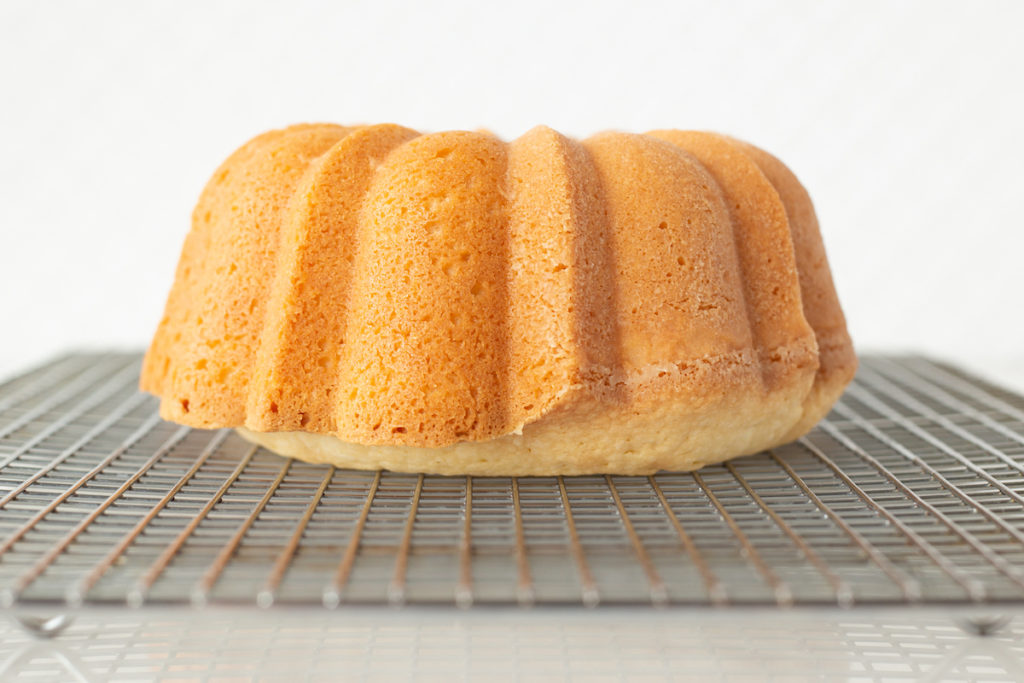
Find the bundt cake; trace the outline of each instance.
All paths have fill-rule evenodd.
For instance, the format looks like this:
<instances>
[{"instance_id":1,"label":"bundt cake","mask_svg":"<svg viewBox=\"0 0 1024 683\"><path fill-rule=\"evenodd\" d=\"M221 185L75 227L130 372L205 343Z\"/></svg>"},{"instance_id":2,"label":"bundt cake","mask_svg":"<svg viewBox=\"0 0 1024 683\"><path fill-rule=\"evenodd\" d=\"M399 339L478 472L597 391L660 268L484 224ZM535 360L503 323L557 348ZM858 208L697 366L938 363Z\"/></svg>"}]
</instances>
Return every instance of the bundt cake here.
<instances>
[{"instance_id":1,"label":"bundt cake","mask_svg":"<svg viewBox=\"0 0 1024 683\"><path fill-rule=\"evenodd\" d=\"M688 470L784 443L808 431L828 410L855 372L856 360L830 275L810 197L780 161L756 147L719 134L665 130L645 134L603 133L579 142L540 126L508 144L485 132L421 133L395 125L339 126L313 123L262 134L236 151L214 174L198 202L162 320L144 361L140 386L160 398L163 418L201 428L237 427L244 437L283 455L345 467L472 475L646 474L661 470Z\"/></svg>"}]
</instances>

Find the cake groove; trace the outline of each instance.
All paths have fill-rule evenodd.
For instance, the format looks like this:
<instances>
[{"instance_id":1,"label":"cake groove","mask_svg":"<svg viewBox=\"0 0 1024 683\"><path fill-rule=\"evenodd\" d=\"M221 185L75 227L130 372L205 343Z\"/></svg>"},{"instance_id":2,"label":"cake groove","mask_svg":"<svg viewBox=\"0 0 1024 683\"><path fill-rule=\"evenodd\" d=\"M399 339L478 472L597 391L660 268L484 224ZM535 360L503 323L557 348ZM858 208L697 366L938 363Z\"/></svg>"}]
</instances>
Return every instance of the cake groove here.
<instances>
[{"instance_id":1,"label":"cake groove","mask_svg":"<svg viewBox=\"0 0 1024 683\"><path fill-rule=\"evenodd\" d=\"M327 394L336 392L339 376L338 360L350 308L348 298L357 246L356 232L365 196L378 165L392 150L419 135L415 131L388 124L354 128L311 164L289 200L289 219L282 223L275 278L270 289L267 317L256 353L256 362L248 396L246 426L265 432L288 428L297 424L313 431L335 431L338 425Z\"/></svg>"},{"instance_id":2,"label":"cake groove","mask_svg":"<svg viewBox=\"0 0 1024 683\"><path fill-rule=\"evenodd\" d=\"M620 303L612 227L607 205L607 194L592 154L582 142L561 136L567 162L573 221L571 241L576 266L572 282L574 298L573 332L578 348L579 384L573 388L580 401L589 398L615 404L625 403L624 384L612 381L622 365L622 345L619 318Z\"/></svg>"}]
</instances>

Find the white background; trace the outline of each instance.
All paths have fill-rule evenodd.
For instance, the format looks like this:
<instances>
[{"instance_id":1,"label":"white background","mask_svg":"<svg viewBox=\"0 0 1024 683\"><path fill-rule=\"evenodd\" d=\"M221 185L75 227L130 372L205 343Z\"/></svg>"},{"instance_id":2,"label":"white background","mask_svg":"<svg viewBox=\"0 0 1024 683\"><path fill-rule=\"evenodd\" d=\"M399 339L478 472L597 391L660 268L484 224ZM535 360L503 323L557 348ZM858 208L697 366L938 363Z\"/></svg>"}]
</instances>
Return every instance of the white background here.
<instances>
[{"instance_id":1,"label":"white background","mask_svg":"<svg viewBox=\"0 0 1024 683\"><path fill-rule=\"evenodd\" d=\"M851 332L860 350L916 350L974 365L1024 387L1024 317L1021 313L1024 179L1024 2L861 2L583 3L578 6L549 2L466 3L36 2L3 0L0 20L0 376L71 347L144 347L159 318L194 202L211 171L240 143L266 129L301 121L396 122L426 130L483 127L512 138L541 122L578 137L611 127L634 132L660 127L712 129L743 137L777 154L795 170L813 195Z\"/></svg>"}]
</instances>

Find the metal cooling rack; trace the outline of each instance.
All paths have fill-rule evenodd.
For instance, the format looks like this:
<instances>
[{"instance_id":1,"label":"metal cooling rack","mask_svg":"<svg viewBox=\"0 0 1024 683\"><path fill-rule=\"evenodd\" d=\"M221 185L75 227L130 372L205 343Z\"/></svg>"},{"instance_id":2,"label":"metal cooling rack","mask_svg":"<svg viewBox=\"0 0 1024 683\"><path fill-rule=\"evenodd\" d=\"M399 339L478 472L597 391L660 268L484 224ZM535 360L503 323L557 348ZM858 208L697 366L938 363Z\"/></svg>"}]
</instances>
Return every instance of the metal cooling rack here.
<instances>
[{"instance_id":1,"label":"metal cooling rack","mask_svg":"<svg viewBox=\"0 0 1024 683\"><path fill-rule=\"evenodd\" d=\"M250 445L232 432L195 430L160 421L153 398L136 392L139 358L136 354L74 354L0 385L0 598L6 606L136 604L458 604L787 605L1024 604L1024 398L979 381L951 367L916 357L869 357L839 405L810 435L775 451L688 473L664 473L653 477L465 478L348 471L287 460Z\"/></svg>"}]
</instances>

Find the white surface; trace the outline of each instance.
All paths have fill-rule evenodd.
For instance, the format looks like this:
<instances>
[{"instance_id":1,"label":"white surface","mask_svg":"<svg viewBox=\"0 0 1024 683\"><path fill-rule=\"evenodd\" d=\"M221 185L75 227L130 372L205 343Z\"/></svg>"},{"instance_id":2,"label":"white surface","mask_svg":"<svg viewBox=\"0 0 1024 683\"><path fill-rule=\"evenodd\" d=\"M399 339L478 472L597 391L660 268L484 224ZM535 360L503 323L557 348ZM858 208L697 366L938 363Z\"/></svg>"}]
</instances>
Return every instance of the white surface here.
<instances>
[{"instance_id":1,"label":"white surface","mask_svg":"<svg viewBox=\"0 0 1024 683\"><path fill-rule=\"evenodd\" d=\"M770 683L972 681L1019 683L1024 675L1024 627L1019 616L987 639L971 635L958 626L974 614L940 610L660 610L627 608L611 610L391 610L387 609L293 610L101 610L83 612L53 640L33 640L13 618L0 620L0 677L18 676L17 680L187 681L191 683L324 681L497 681L606 683L675 682ZM27 616L50 618L57 612L40 610Z\"/></svg>"},{"instance_id":2,"label":"white surface","mask_svg":"<svg viewBox=\"0 0 1024 683\"><path fill-rule=\"evenodd\" d=\"M159 317L193 204L209 174L239 143L266 129L304 120L394 121L427 130L486 127L511 138L540 122L577 136L608 128L641 131L656 127L709 128L744 137L780 155L805 182L817 205L834 271L855 340L861 349L917 350L994 369L1024 367L1024 319L1019 310L1024 234L1019 207L1024 178L1024 40L1024 2L583 3L577 6L528 0L509 4L361 2L47 3L7 0L0 7L0 129L5 134L0 170L0 376L67 347L145 346Z\"/></svg>"}]
</instances>

